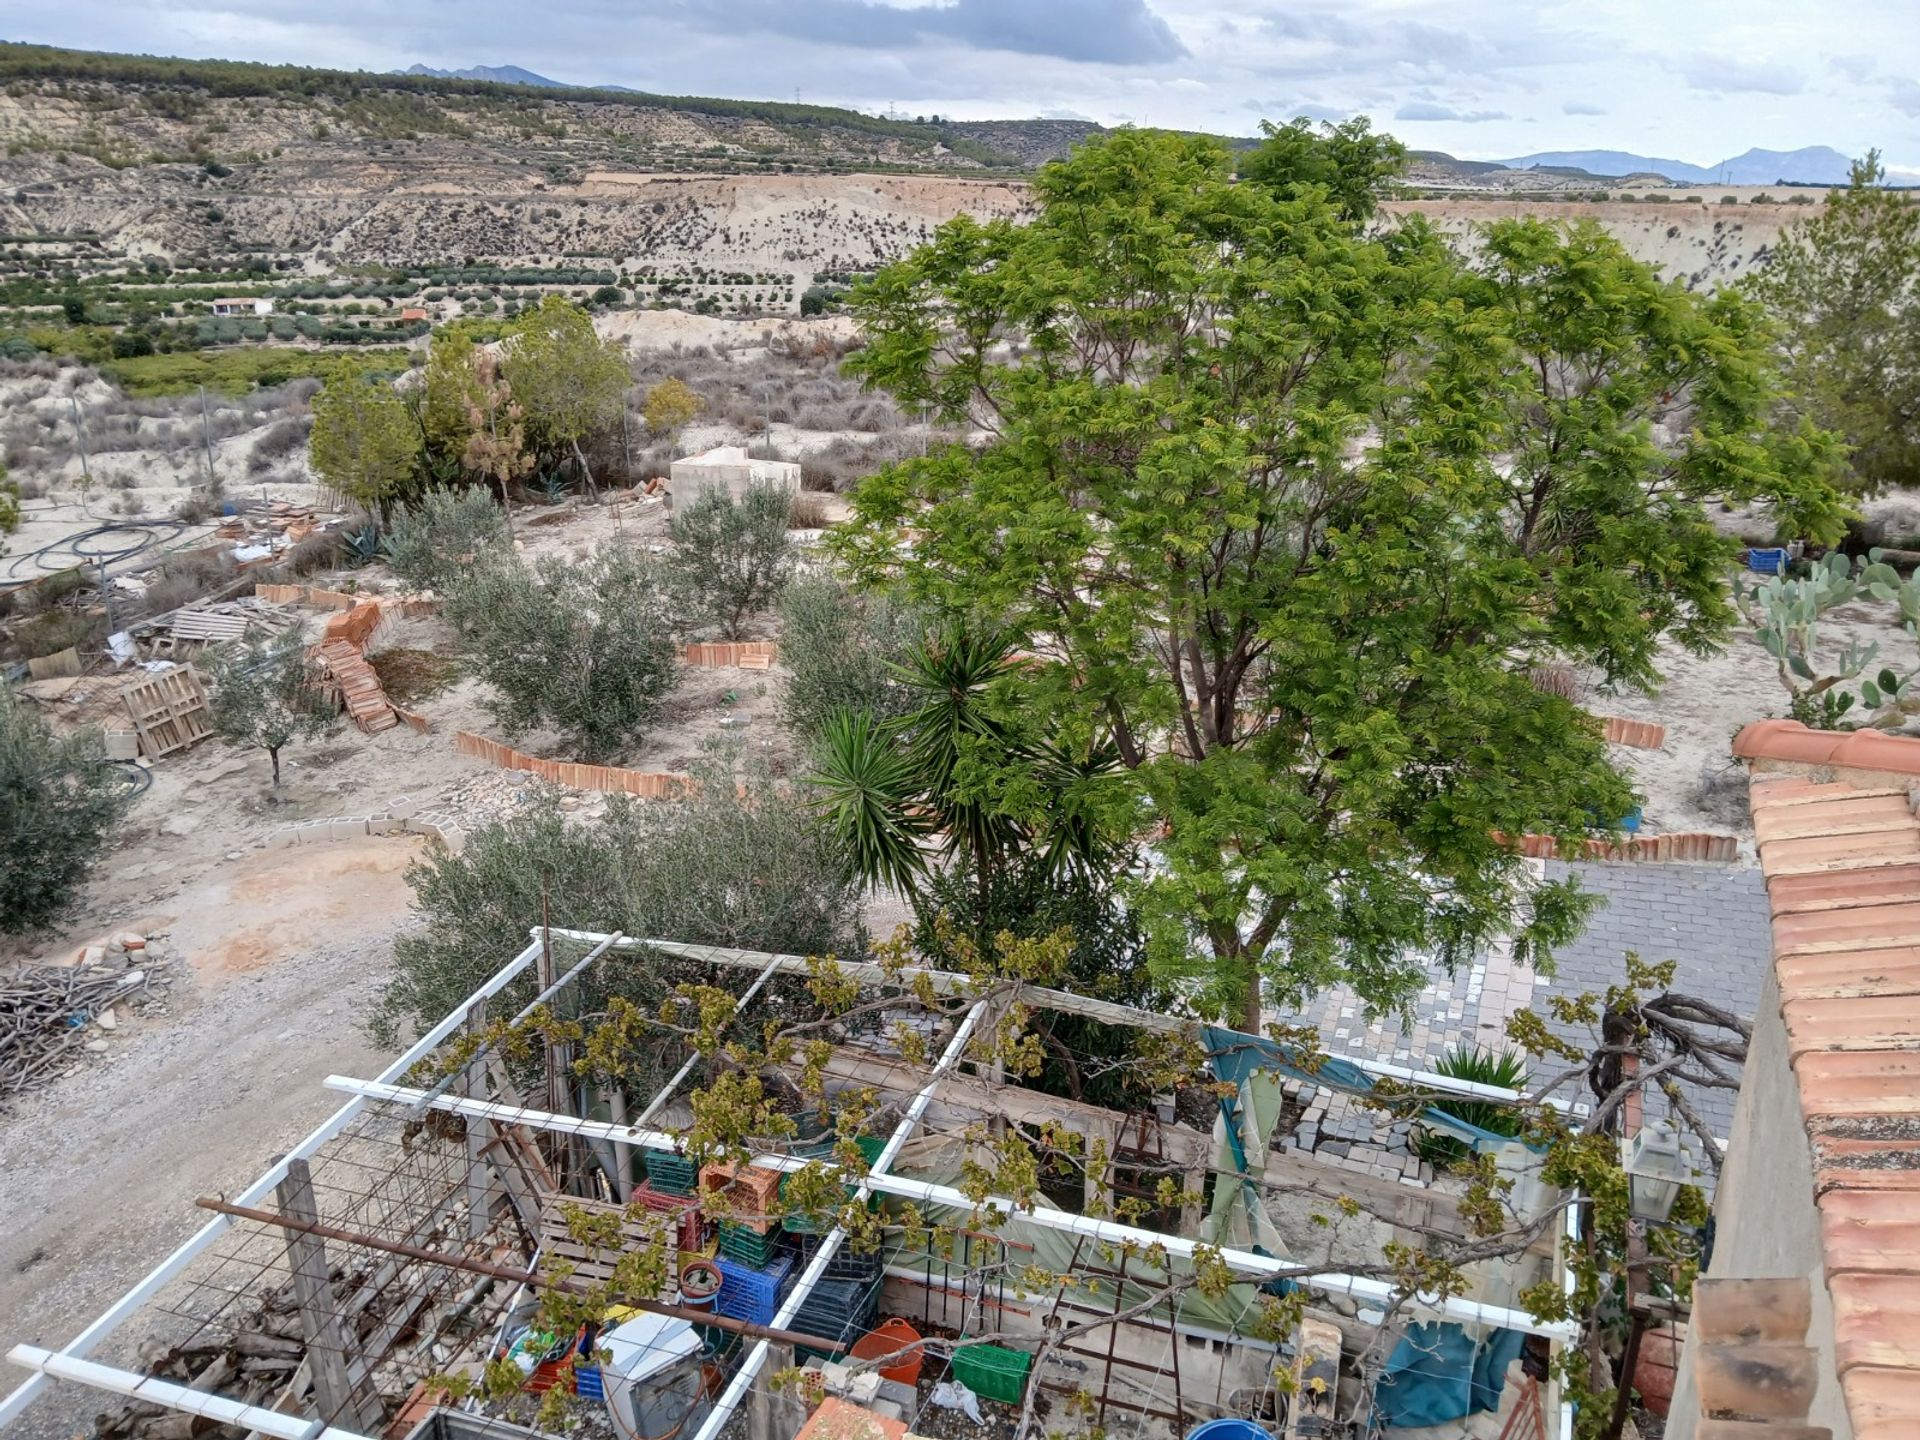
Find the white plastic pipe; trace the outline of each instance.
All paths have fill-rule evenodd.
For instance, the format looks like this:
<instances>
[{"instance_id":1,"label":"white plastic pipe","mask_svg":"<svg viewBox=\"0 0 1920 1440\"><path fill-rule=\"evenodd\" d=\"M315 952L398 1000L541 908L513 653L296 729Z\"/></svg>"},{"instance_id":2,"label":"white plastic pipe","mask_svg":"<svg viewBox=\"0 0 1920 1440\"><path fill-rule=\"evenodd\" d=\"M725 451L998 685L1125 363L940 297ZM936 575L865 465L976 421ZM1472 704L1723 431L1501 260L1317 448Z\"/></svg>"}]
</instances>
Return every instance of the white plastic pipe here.
<instances>
[{"instance_id":1,"label":"white plastic pipe","mask_svg":"<svg viewBox=\"0 0 1920 1440\"><path fill-rule=\"evenodd\" d=\"M676 1148L679 1136L450 1095L433 1099L432 1108L581 1137L662 1148ZM1019 1210L1010 1197L988 1197L978 1208L990 1207L1021 1222L1116 1244L1163 1249L1170 1255L1191 1260L1205 1243L1061 1210ZM1385 1305L1399 1293L1386 1281L1334 1272L1297 1276L1293 1262L1234 1248L1217 1248L1218 1256L1235 1272L1261 1280L1286 1275L1305 1287ZM1524 1311L1452 1297L1423 1298L1417 1294L1407 1298L1411 1308L1446 1319L1491 1325L1568 1341L1578 1330L1570 1322L1541 1322ZM970 1210L976 1208L974 1200L957 1188L874 1173L866 1179L871 1190L898 1198ZM420 1101L425 1091L332 1075L324 1082L330 1089L387 1103L409 1105ZM801 1169L808 1161L766 1154L753 1160L757 1166L786 1171Z\"/></svg>"},{"instance_id":2,"label":"white plastic pipe","mask_svg":"<svg viewBox=\"0 0 1920 1440\"><path fill-rule=\"evenodd\" d=\"M239 1429L257 1431L280 1440L369 1440L358 1431L328 1426L302 1416L246 1404L170 1382L21 1343L7 1353L8 1362L34 1370L37 1375L74 1381L93 1388L209 1419Z\"/></svg>"}]
</instances>

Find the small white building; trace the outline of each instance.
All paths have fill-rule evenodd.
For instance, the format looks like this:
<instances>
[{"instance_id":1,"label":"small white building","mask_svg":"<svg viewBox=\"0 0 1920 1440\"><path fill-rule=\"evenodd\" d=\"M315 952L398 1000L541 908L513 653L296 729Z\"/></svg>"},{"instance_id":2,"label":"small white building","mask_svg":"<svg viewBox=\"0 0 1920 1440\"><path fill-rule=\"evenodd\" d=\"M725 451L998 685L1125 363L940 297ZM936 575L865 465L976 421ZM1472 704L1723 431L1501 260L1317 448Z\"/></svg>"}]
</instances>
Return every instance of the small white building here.
<instances>
[{"instance_id":1,"label":"small white building","mask_svg":"<svg viewBox=\"0 0 1920 1440\"><path fill-rule=\"evenodd\" d=\"M744 497L752 485L768 485L791 495L800 489L801 466L797 463L750 456L743 446L725 445L675 461L671 466L669 482L670 506L690 505L710 489L722 489L736 501Z\"/></svg>"},{"instance_id":2,"label":"small white building","mask_svg":"<svg viewBox=\"0 0 1920 1440\"><path fill-rule=\"evenodd\" d=\"M216 316L253 317L263 317L271 315L275 309L273 300L266 298L229 298L215 298L211 303L211 311Z\"/></svg>"}]
</instances>

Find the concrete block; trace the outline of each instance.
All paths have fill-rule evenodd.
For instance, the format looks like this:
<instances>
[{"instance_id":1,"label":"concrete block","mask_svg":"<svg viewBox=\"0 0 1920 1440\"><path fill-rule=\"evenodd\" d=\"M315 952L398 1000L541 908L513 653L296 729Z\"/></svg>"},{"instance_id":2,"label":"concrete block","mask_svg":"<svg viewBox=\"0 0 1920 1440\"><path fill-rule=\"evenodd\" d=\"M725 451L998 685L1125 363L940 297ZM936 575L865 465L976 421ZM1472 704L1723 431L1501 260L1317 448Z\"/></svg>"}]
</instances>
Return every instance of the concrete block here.
<instances>
[{"instance_id":1,"label":"concrete block","mask_svg":"<svg viewBox=\"0 0 1920 1440\"><path fill-rule=\"evenodd\" d=\"M338 818L329 822L329 836L333 841L362 837L368 834L365 818Z\"/></svg>"},{"instance_id":2,"label":"concrete block","mask_svg":"<svg viewBox=\"0 0 1920 1440\"><path fill-rule=\"evenodd\" d=\"M269 837L268 842L269 848L285 848L299 845L301 838L299 825L289 825L274 831Z\"/></svg>"},{"instance_id":3,"label":"concrete block","mask_svg":"<svg viewBox=\"0 0 1920 1440\"><path fill-rule=\"evenodd\" d=\"M385 809L385 813L401 820L407 819L418 813L421 803L412 797L402 796L391 799Z\"/></svg>"},{"instance_id":4,"label":"concrete block","mask_svg":"<svg viewBox=\"0 0 1920 1440\"><path fill-rule=\"evenodd\" d=\"M137 733L131 730L108 729L103 734L105 754L108 759L126 761L137 759L139 755L139 739Z\"/></svg>"},{"instance_id":5,"label":"concrete block","mask_svg":"<svg viewBox=\"0 0 1920 1440\"><path fill-rule=\"evenodd\" d=\"M369 817L365 824L368 835L384 835L400 832L402 822L394 817L387 815L375 815Z\"/></svg>"}]
</instances>

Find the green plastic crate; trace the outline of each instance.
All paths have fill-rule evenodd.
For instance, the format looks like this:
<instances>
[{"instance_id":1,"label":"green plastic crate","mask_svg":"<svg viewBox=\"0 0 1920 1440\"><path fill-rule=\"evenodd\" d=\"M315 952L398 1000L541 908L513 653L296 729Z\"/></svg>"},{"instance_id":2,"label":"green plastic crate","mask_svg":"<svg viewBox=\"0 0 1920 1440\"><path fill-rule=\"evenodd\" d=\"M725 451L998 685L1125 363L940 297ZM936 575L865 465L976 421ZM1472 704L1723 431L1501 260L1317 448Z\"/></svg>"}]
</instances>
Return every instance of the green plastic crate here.
<instances>
[{"instance_id":1,"label":"green plastic crate","mask_svg":"<svg viewBox=\"0 0 1920 1440\"><path fill-rule=\"evenodd\" d=\"M688 1195L694 1191L697 1179L697 1171L692 1161L667 1151L647 1150L644 1155L646 1168L650 1182L655 1189L677 1195Z\"/></svg>"},{"instance_id":2,"label":"green plastic crate","mask_svg":"<svg viewBox=\"0 0 1920 1440\"><path fill-rule=\"evenodd\" d=\"M719 1226L719 1241L721 1252L730 1258L757 1268L764 1267L781 1246L781 1237L777 1231L763 1235L746 1226L724 1220Z\"/></svg>"},{"instance_id":3,"label":"green plastic crate","mask_svg":"<svg viewBox=\"0 0 1920 1440\"><path fill-rule=\"evenodd\" d=\"M1020 1403L1033 1357L1030 1353L984 1343L963 1345L954 1351L951 1370L958 1379L979 1396L1010 1405Z\"/></svg>"}]
</instances>

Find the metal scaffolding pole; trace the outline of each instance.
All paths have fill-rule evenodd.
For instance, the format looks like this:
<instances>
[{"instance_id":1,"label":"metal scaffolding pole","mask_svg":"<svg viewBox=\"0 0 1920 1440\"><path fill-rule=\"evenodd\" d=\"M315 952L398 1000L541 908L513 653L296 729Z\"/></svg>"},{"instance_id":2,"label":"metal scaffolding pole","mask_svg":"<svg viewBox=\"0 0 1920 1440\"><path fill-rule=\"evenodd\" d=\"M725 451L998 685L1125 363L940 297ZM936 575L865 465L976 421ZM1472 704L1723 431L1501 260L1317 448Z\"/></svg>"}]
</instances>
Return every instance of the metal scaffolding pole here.
<instances>
[{"instance_id":1,"label":"metal scaffolding pole","mask_svg":"<svg viewBox=\"0 0 1920 1440\"><path fill-rule=\"evenodd\" d=\"M1192 1019L1101 1000L1049 987L1023 984L1019 996L1021 1003L1113 1024L1162 1033L1178 1033L1198 1023ZM700 945L650 938L627 937L619 941L615 949L655 949L664 953L726 967L758 969L804 976L811 970L807 957ZM1370 1075L1441 1092L1506 1103L1545 1098L1545 1102L1563 1110L1575 1107L1551 1097L1530 1097L1515 1089L1468 1081L1392 1063L1344 1055L1339 1058ZM964 997L974 992L977 980L959 972L910 966L894 971L870 962L838 961L838 969L850 978L866 982L907 984L924 975L946 995ZM554 928L553 935L590 942L606 939L602 934Z\"/></svg>"},{"instance_id":2,"label":"metal scaffolding pole","mask_svg":"<svg viewBox=\"0 0 1920 1440\"><path fill-rule=\"evenodd\" d=\"M1335 1272L1297 1275L1295 1266L1286 1260L1230 1247L1211 1247L1185 1236L1167 1234L1059 1210L1022 1210L1012 1198L991 1195L978 1203L960 1189L883 1174L868 1175L869 1189L894 1197L970 1211L991 1208L1029 1224L1121 1245L1130 1244L1189 1260L1202 1248L1214 1253L1235 1272L1258 1281L1286 1276L1305 1288L1344 1295L1383 1307L1401 1297L1395 1286L1381 1280ZM658 1148L674 1148L680 1137L546 1112L445 1096L433 1102L433 1108L527 1127ZM1541 1322L1525 1311L1452 1297L1425 1298L1416 1294L1405 1298L1410 1308L1439 1318L1491 1325L1568 1341L1578 1334L1572 1322ZM342 1093L399 1105L412 1105L424 1092L406 1087L330 1075L324 1085ZM801 1169L808 1162L785 1156L762 1155L752 1162L761 1167L788 1171Z\"/></svg>"}]
</instances>

